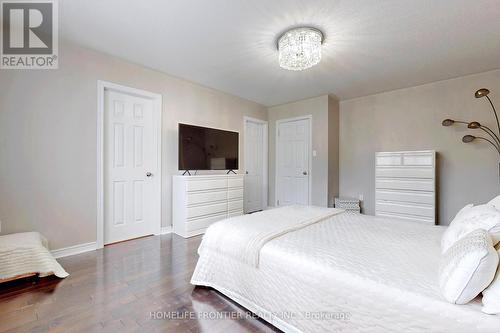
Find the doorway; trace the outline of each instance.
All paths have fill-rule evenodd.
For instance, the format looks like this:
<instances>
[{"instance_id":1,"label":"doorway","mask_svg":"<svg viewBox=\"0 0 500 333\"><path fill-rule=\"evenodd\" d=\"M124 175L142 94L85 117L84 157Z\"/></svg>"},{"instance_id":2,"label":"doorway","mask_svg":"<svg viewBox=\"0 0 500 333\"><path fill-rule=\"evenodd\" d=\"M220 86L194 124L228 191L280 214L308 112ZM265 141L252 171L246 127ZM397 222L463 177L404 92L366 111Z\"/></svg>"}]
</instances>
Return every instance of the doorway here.
<instances>
[{"instance_id":1,"label":"doorway","mask_svg":"<svg viewBox=\"0 0 500 333\"><path fill-rule=\"evenodd\" d=\"M262 210L267 208L267 201L268 183L267 179L268 169L267 163L268 149L268 125L266 121L261 120L248 117L244 117L244 121L245 159L244 157L245 167L244 205L244 213L250 213Z\"/></svg>"},{"instance_id":2,"label":"doorway","mask_svg":"<svg viewBox=\"0 0 500 333\"><path fill-rule=\"evenodd\" d=\"M97 228L98 248L104 245L126 240L159 233L161 220L161 95L140 90L100 81L98 93L99 104L98 113L98 224Z\"/></svg>"},{"instance_id":3,"label":"doorway","mask_svg":"<svg viewBox=\"0 0 500 333\"><path fill-rule=\"evenodd\" d=\"M276 206L282 206L294 204L310 205L311 199L311 129L312 116L304 116L306 117L290 118L276 121L276 202Z\"/></svg>"}]
</instances>

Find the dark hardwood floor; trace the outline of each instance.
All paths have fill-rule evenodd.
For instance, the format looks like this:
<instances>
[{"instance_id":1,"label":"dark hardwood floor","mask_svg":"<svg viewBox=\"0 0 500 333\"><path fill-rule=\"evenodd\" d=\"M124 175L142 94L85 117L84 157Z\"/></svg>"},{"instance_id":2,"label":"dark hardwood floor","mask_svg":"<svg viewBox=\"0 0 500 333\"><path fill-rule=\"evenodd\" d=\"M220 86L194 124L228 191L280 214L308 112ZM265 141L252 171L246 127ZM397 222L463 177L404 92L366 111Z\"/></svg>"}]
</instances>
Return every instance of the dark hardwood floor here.
<instances>
[{"instance_id":1,"label":"dark hardwood floor","mask_svg":"<svg viewBox=\"0 0 500 333\"><path fill-rule=\"evenodd\" d=\"M58 260L71 275L66 279L50 278L30 278L0 285L0 332L280 332L263 320L251 316L246 309L233 302L213 289L192 286L189 282L198 257L196 252L202 237L186 239L171 234L133 240L108 246L104 249L64 258Z\"/></svg>"}]
</instances>

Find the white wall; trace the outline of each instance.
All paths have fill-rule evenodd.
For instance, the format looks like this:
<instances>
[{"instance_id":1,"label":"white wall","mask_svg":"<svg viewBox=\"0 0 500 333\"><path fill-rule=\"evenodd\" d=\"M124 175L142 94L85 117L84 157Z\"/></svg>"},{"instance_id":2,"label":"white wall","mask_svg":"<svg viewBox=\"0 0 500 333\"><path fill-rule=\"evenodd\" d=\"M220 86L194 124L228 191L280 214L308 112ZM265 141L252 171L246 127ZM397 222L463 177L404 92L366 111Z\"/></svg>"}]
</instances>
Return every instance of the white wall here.
<instances>
[{"instance_id":1,"label":"white wall","mask_svg":"<svg viewBox=\"0 0 500 333\"><path fill-rule=\"evenodd\" d=\"M474 93L477 89L485 87L491 90L490 96L500 109L500 70L483 73L374 95L340 102L340 195L357 197L364 193L364 211L368 214L374 214L374 156L377 151L420 150L435 149L438 154L438 200L440 224L448 224L460 208L469 203L484 203L500 193L499 172L499 155L492 147L484 143L462 144L461 137L469 132L481 136L481 132L469 130L459 126L449 127L441 127L441 121L446 118L470 121L475 120L492 128L496 128L493 114L487 99L474 99Z\"/></svg>"},{"instance_id":2,"label":"white wall","mask_svg":"<svg viewBox=\"0 0 500 333\"><path fill-rule=\"evenodd\" d=\"M177 123L181 122L240 131L240 168L243 169L243 116L249 116L265 120L267 116L266 108L258 104L154 71L110 56L73 45L63 44L60 49L60 68L56 70L1 70L0 77L0 218L2 222L2 233L7 233L36 230L48 238L52 248L60 248L96 240L96 126L97 80L103 80L162 94L163 98L162 143L163 178L162 183L163 202L162 207L162 226L171 225L171 175L177 172Z\"/></svg>"}]
</instances>

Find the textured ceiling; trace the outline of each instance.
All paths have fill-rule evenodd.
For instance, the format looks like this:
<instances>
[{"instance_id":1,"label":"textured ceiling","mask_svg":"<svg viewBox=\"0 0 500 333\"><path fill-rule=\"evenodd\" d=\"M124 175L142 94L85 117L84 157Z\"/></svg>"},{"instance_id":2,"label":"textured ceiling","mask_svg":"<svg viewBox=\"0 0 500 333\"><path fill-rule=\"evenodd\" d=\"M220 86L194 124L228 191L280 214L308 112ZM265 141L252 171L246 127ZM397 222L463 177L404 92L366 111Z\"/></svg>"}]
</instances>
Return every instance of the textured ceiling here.
<instances>
[{"instance_id":1,"label":"textured ceiling","mask_svg":"<svg viewBox=\"0 0 500 333\"><path fill-rule=\"evenodd\" d=\"M352 0L346 1L324 0L141 0L65 0L60 2L60 32L63 38L83 46L100 51L179 77L269 106L329 93L342 100L493 69L500 68L500 0ZM302 25L311 26L321 29L326 37L323 49L323 60L317 67L301 72L292 72L281 69L277 62L276 38L287 28Z\"/></svg>"}]
</instances>

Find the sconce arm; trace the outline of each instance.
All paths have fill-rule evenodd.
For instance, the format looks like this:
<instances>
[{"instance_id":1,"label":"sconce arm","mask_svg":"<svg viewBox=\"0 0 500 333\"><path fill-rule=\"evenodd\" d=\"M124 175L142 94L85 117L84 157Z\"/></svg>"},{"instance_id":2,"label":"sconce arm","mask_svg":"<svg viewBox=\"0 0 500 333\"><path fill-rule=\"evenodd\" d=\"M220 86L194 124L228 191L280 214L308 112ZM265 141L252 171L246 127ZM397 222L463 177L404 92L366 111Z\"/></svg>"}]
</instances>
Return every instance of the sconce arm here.
<instances>
[{"instance_id":1,"label":"sconce arm","mask_svg":"<svg viewBox=\"0 0 500 333\"><path fill-rule=\"evenodd\" d=\"M493 146L494 146L499 155L500 155L500 148L490 140L486 138L482 137L476 137L476 139L480 139L488 142Z\"/></svg>"},{"instance_id":2,"label":"sconce arm","mask_svg":"<svg viewBox=\"0 0 500 333\"><path fill-rule=\"evenodd\" d=\"M498 115L494 106L490 98L486 95L485 97L487 98L494 112L496 120L499 133L500 136L500 124L499 120Z\"/></svg>"}]
</instances>

